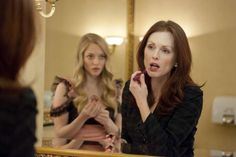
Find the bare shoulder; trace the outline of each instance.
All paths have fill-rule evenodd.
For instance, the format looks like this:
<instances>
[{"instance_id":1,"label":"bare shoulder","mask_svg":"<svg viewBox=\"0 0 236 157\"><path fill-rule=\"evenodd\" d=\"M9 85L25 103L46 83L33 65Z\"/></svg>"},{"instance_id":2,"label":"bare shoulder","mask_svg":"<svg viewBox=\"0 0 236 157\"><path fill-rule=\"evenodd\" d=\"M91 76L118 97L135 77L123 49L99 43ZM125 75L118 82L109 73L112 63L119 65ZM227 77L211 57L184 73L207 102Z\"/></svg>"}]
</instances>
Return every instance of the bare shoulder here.
<instances>
[{"instance_id":1,"label":"bare shoulder","mask_svg":"<svg viewBox=\"0 0 236 157\"><path fill-rule=\"evenodd\" d=\"M65 96L66 94L66 90L67 92L66 87L66 85L62 82L58 84L55 91L52 104L54 108L61 106L65 101L66 103L67 97Z\"/></svg>"},{"instance_id":2,"label":"bare shoulder","mask_svg":"<svg viewBox=\"0 0 236 157\"><path fill-rule=\"evenodd\" d=\"M63 96L66 92L67 87L65 83L64 82L60 82L57 86L55 91L55 95L61 94L59 95L63 94Z\"/></svg>"}]
</instances>

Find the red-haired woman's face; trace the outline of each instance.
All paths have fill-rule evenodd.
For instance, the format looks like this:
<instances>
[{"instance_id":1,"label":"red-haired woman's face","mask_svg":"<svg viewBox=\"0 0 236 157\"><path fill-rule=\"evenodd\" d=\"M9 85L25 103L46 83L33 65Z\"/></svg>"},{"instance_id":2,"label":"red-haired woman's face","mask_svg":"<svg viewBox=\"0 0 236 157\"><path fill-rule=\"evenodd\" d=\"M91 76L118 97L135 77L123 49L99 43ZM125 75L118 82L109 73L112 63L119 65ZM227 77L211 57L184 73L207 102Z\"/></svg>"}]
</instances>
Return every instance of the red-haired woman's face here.
<instances>
[{"instance_id":1,"label":"red-haired woman's face","mask_svg":"<svg viewBox=\"0 0 236 157\"><path fill-rule=\"evenodd\" d=\"M144 51L144 64L147 72L150 77L155 78L167 78L169 75L176 61L175 60L176 56L174 50L174 40L173 35L169 32L166 31L162 32L155 32L150 35L147 41Z\"/></svg>"}]
</instances>

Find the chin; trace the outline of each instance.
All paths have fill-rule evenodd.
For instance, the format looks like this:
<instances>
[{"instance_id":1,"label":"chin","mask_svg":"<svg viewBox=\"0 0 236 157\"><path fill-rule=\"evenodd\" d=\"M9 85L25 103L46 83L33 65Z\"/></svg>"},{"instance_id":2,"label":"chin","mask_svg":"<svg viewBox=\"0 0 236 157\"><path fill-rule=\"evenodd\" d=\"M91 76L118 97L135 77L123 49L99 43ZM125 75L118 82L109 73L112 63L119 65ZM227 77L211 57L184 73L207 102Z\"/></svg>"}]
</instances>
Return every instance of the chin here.
<instances>
[{"instance_id":1,"label":"chin","mask_svg":"<svg viewBox=\"0 0 236 157\"><path fill-rule=\"evenodd\" d=\"M147 73L149 76L150 77L155 78L163 76L161 75L157 72L152 72L148 71Z\"/></svg>"},{"instance_id":2,"label":"chin","mask_svg":"<svg viewBox=\"0 0 236 157\"><path fill-rule=\"evenodd\" d=\"M94 74L91 76L95 77L99 77L99 74Z\"/></svg>"},{"instance_id":3,"label":"chin","mask_svg":"<svg viewBox=\"0 0 236 157\"><path fill-rule=\"evenodd\" d=\"M147 71L147 74L151 77L156 77L157 73L156 75L156 72Z\"/></svg>"},{"instance_id":4,"label":"chin","mask_svg":"<svg viewBox=\"0 0 236 157\"><path fill-rule=\"evenodd\" d=\"M152 74L153 75L148 75L152 78L156 78L161 77L160 75L156 75Z\"/></svg>"},{"instance_id":5,"label":"chin","mask_svg":"<svg viewBox=\"0 0 236 157\"><path fill-rule=\"evenodd\" d=\"M102 74L100 73L102 72L93 74L94 77L98 77Z\"/></svg>"}]
</instances>

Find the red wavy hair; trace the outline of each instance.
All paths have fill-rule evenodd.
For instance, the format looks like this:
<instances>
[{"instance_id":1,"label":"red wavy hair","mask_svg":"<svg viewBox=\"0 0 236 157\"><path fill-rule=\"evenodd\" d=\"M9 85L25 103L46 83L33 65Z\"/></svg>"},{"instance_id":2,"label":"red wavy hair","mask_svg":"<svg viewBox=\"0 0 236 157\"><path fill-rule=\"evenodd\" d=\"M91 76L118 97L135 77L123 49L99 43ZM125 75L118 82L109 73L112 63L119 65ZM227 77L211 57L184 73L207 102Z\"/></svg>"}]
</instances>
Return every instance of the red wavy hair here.
<instances>
[{"instance_id":1,"label":"red wavy hair","mask_svg":"<svg viewBox=\"0 0 236 157\"><path fill-rule=\"evenodd\" d=\"M190 75L192 60L191 52L187 37L183 29L176 23L172 21L160 21L151 26L151 28L147 32L144 37L142 41L140 42L137 54L137 62L140 70L142 71L145 69L144 60L144 50L148 39L151 34L155 32L169 32L173 35L174 41L174 50L176 54L176 61L178 64L177 68L173 67L170 76L163 86L161 90L161 96L159 99L157 110L160 114L167 114L171 112L176 106L182 102L184 95L184 91L183 93L184 86L188 85L192 85L196 86L192 79ZM145 80L149 92L148 97L148 103L150 107L154 104L154 97L153 95L150 80L152 79L145 73Z\"/></svg>"}]
</instances>

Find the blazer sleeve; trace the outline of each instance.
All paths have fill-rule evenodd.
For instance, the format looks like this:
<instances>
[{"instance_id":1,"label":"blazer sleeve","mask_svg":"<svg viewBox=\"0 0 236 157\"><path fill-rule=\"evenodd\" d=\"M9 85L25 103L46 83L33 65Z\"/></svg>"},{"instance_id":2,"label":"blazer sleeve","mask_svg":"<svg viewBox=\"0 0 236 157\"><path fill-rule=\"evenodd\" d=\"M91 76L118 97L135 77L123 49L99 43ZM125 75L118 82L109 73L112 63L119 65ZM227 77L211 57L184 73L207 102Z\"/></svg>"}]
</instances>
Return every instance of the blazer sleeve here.
<instances>
[{"instance_id":1,"label":"blazer sleeve","mask_svg":"<svg viewBox=\"0 0 236 157\"><path fill-rule=\"evenodd\" d=\"M20 104L17 105L18 114L17 112L15 116L16 117L15 121L16 125L15 126L14 133L11 138L12 139L11 150L7 150L10 152L10 156L19 156L30 157L34 156L34 145L37 140L35 135L36 127L36 120L37 108L36 110L37 105L36 98L34 92L30 89L28 89L21 95L20 99L21 99Z\"/></svg>"},{"instance_id":2,"label":"blazer sleeve","mask_svg":"<svg viewBox=\"0 0 236 157\"><path fill-rule=\"evenodd\" d=\"M127 129L127 127L128 123L127 125L128 111L127 104L128 104L132 96L129 91L129 85L128 81L125 85L125 86L122 93L122 102L121 106L122 120L122 125L121 138L125 140L127 143L131 143L132 142L128 134Z\"/></svg>"}]
</instances>

